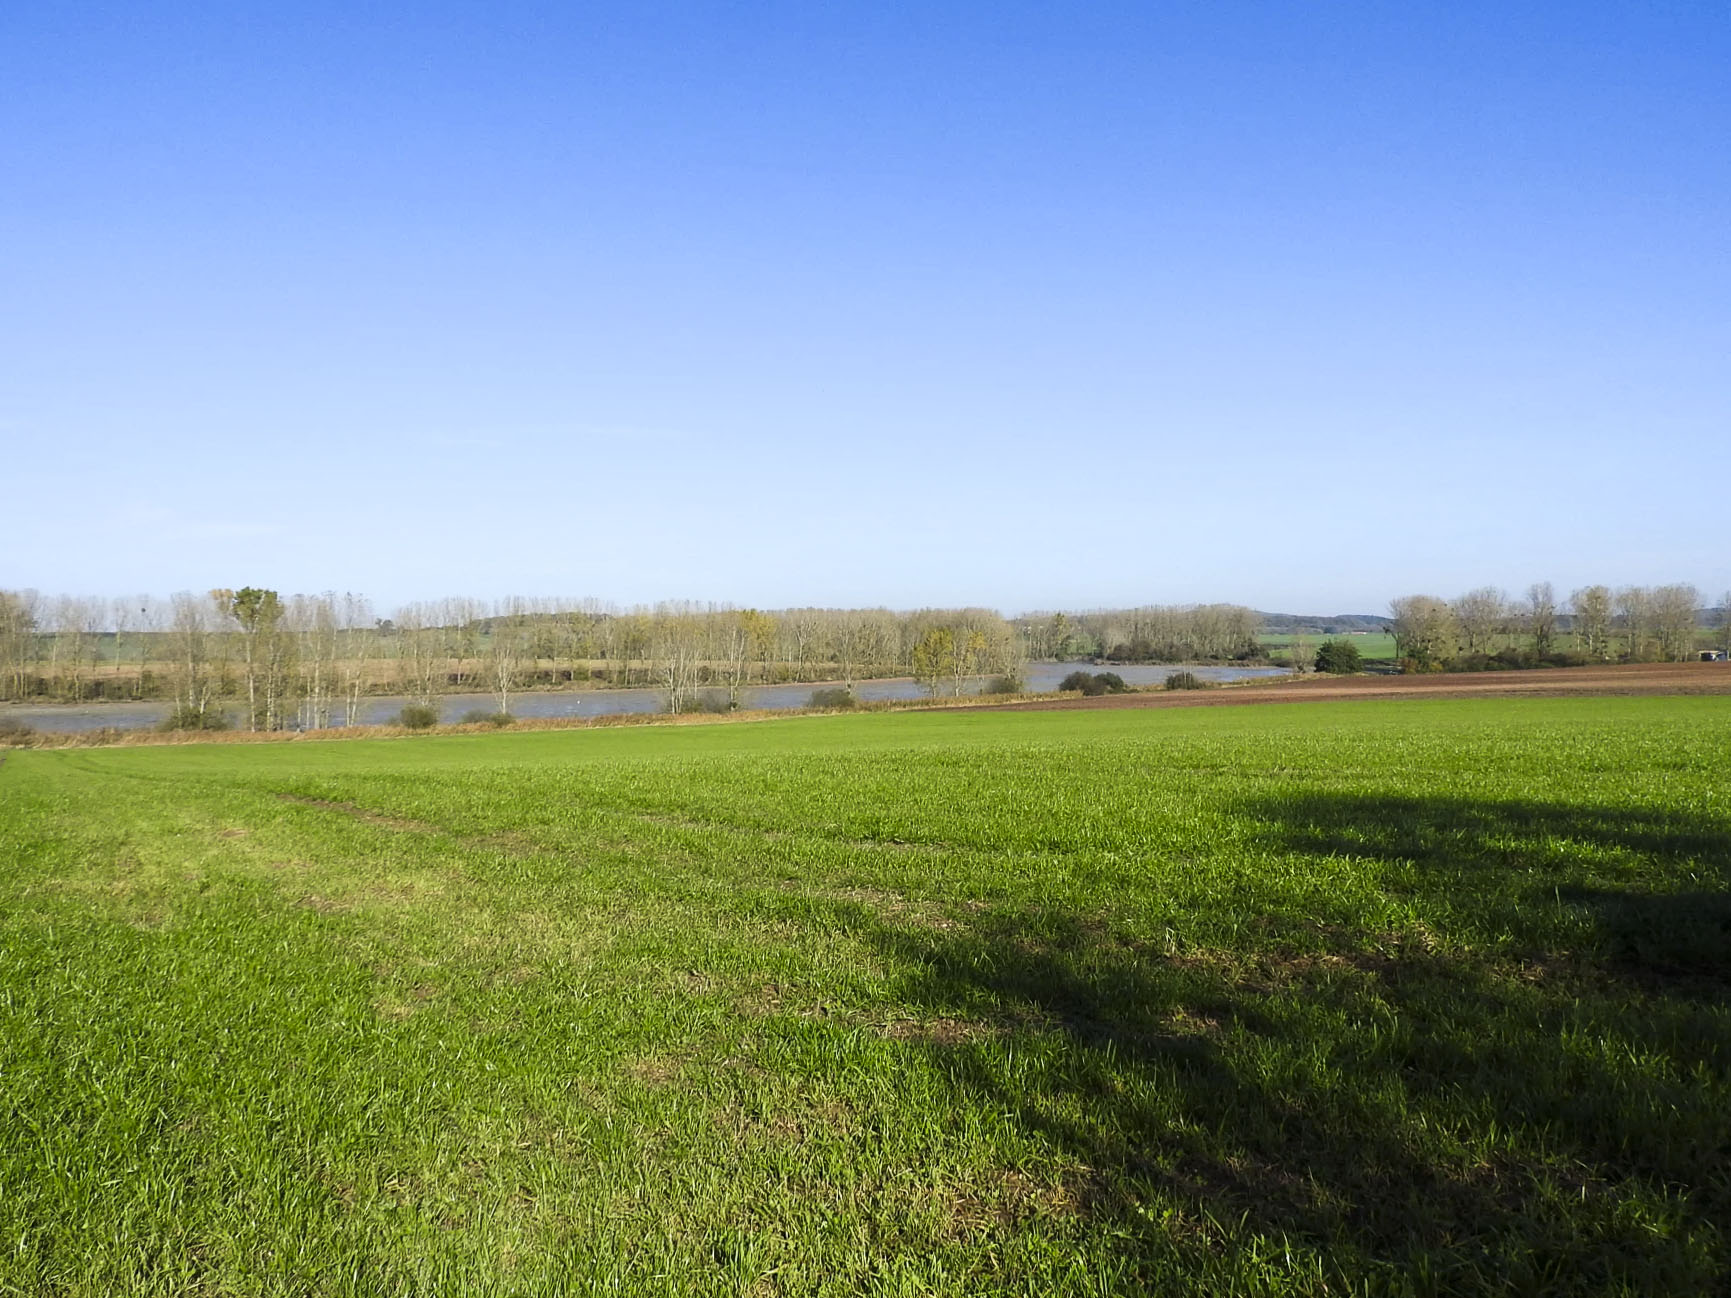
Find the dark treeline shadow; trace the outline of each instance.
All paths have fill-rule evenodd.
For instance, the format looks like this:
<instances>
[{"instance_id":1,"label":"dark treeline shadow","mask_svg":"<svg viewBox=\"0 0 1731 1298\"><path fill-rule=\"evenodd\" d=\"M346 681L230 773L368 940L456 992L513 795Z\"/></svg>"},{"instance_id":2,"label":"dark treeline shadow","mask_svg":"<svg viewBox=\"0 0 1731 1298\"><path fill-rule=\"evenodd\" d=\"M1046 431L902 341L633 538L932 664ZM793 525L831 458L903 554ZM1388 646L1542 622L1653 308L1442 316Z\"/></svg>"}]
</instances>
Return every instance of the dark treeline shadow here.
<instances>
[{"instance_id":1,"label":"dark treeline shadow","mask_svg":"<svg viewBox=\"0 0 1731 1298\"><path fill-rule=\"evenodd\" d=\"M1725 1224L1731 1220L1731 1017L1725 1007L1728 833L1720 822L1608 808L1311 794L1245 805L1270 841L1297 853L1347 853L1389 866L1390 888L1438 902L1440 937L1315 928L1305 944L1248 937L1240 950L1184 950L1106 917L1035 908L974 915L965 924L939 929L850 914L847 920L900 971L895 995L928 1025L906 1032L959 1108L1008 1114L1072 1170L1077 1229L1113 1239L1123 1265L1152 1288L1184 1275L1229 1281L1241 1259L1294 1247L1309 1261L1302 1292L1529 1293L1710 1293L1730 1279ZM1661 883L1696 876L1690 889L1592 883L1597 871L1640 864ZM1471 937L1513 929L1527 944L1518 952L1451 939L1452 921Z\"/></svg>"}]
</instances>

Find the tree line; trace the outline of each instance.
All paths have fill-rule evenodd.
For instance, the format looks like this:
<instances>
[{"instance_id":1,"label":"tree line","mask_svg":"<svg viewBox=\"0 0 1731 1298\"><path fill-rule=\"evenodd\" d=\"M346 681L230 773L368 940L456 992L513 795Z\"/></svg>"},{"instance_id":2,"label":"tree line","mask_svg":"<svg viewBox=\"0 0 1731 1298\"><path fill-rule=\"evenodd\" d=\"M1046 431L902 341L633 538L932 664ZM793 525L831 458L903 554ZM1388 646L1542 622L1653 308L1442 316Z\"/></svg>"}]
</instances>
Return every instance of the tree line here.
<instances>
[{"instance_id":1,"label":"tree line","mask_svg":"<svg viewBox=\"0 0 1731 1298\"><path fill-rule=\"evenodd\" d=\"M660 688L673 712L716 703L735 708L747 687L786 682L841 682L850 693L858 679L913 675L932 693L961 693L969 680L993 675L1015 688L1027 659L1121 662L1248 661L1262 658L1262 615L1239 604L1149 605L1126 609L1036 613L1009 620L989 609L749 609L685 602L622 609L592 600L450 599L406 604L381 618L367 598L353 594L289 595L246 588L97 600L0 589L0 697L13 700L170 699L180 725L216 724L236 701L248 726L265 729L353 724L366 696L398 692L426 705L447 692L491 692L503 714L521 690L581 684ZM1685 658L1694 651L1703 619L1694 586L1584 587L1560 602L1548 583L1537 583L1518 599L1486 586L1449 600L1427 595L1404 596L1391 604L1399 655L1416 669L1483 665L1493 655L1590 662ZM1719 641L1731 652L1730 592L1717 618Z\"/></svg>"},{"instance_id":2,"label":"tree line","mask_svg":"<svg viewBox=\"0 0 1731 1298\"><path fill-rule=\"evenodd\" d=\"M1679 661L1696 656L1704 628L1713 628L1715 642L1731 653L1731 591L1724 594L1716 611L1703 610L1701 593L1691 584L1672 584L1655 587L1590 585L1576 590L1561 602L1549 582L1538 582L1517 598L1493 587L1479 587L1449 601L1432 595L1408 595L1390 602L1397 653L1404 664L1420 671L1485 665L1491 658L1560 663Z\"/></svg>"},{"instance_id":3,"label":"tree line","mask_svg":"<svg viewBox=\"0 0 1731 1298\"><path fill-rule=\"evenodd\" d=\"M115 599L45 598L33 591L0 591L0 688L9 699L171 698L174 723L190 728L220 724L228 701L240 702L245 725L259 730L355 723L363 697L398 692L428 706L441 693L491 692L503 714L522 689L588 684L660 688L672 712L713 705L717 695L732 708L750 686L797 681L840 681L850 693L859 679L913 674L933 693L962 692L967 682L983 675L1019 680L1024 651L1021 639L1002 615L987 609L792 609L769 611L676 601L622 610L591 601L450 599L406 604L382 619L367 599L354 595L281 595L265 588L246 588Z\"/></svg>"},{"instance_id":4,"label":"tree line","mask_svg":"<svg viewBox=\"0 0 1731 1298\"><path fill-rule=\"evenodd\" d=\"M1032 613L1013 622L1026 642L1031 659L1058 660L1080 657L1112 662L1222 662L1258 660L1265 656L1259 638L1264 616L1247 607L1220 603L1200 605L1148 605L1135 608L1068 613Z\"/></svg>"}]
</instances>

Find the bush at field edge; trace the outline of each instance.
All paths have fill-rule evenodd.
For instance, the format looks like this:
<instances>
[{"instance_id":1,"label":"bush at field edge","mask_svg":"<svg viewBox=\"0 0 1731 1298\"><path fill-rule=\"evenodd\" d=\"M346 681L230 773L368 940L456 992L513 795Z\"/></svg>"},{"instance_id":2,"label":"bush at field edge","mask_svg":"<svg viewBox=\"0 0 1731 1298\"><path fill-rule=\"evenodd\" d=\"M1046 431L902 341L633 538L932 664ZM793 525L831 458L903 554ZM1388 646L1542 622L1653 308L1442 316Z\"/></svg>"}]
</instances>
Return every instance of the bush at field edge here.
<instances>
[{"instance_id":1,"label":"bush at field edge","mask_svg":"<svg viewBox=\"0 0 1731 1298\"><path fill-rule=\"evenodd\" d=\"M228 718L218 709L207 709L203 710L184 705L175 708L156 728L163 732L186 731L223 731L229 728Z\"/></svg>"},{"instance_id":2,"label":"bush at field edge","mask_svg":"<svg viewBox=\"0 0 1731 1298\"><path fill-rule=\"evenodd\" d=\"M1058 688L1060 692L1079 692L1088 697L1129 692L1130 688L1120 675L1114 672L1091 673L1083 671L1073 671L1061 681Z\"/></svg>"},{"instance_id":3,"label":"bush at field edge","mask_svg":"<svg viewBox=\"0 0 1731 1298\"><path fill-rule=\"evenodd\" d=\"M828 687L815 690L809 697L808 706L816 709L839 710L850 710L858 707L858 700L847 687Z\"/></svg>"},{"instance_id":4,"label":"bush at field edge","mask_svg":"<svg viewBox=\"0 0 1731 1298\"><path fill-rule=\"evenodd\" d=\"M1362 656L1357 646L1350 641L1338 639L1329 639L1320 646L1315 656L1314 665L1315 672L1327 674L1355 674L1362 670Z\"/></svg>"}]
</instances>

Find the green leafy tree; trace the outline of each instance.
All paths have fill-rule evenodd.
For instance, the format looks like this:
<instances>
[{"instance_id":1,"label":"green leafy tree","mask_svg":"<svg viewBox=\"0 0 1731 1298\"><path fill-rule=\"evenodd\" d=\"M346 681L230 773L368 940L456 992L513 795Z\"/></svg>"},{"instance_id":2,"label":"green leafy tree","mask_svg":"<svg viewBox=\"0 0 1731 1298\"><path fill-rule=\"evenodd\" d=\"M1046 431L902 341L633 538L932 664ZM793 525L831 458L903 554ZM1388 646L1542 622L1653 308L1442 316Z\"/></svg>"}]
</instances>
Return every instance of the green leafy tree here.
<instances>
[{"instance_id":1,"label":"green leafy tree","mask_svg":"<svg viewBox=\"0 0 1731 1298\"><path fill-rule=\"evenodd\" d=\"M1317 651L1314 662L1315 671L1319 673L1336 674L1355 674L1363 668L1359 647L1348 640L1331 639L1324 642Z\"/></svg>"},{"instance_id":2,"label":"green leafy tree","mask_svg":"<svg viewBox=\"0 0 1731 1298\"><path fill-rule=\"evenodd\" d=\"M231 593L228 600L228 611L240 628L247 693L250 730L275 729L280 722L280 694L278 626L285 611L276 591L247 587Z\"/></svg>"}]
</instances>

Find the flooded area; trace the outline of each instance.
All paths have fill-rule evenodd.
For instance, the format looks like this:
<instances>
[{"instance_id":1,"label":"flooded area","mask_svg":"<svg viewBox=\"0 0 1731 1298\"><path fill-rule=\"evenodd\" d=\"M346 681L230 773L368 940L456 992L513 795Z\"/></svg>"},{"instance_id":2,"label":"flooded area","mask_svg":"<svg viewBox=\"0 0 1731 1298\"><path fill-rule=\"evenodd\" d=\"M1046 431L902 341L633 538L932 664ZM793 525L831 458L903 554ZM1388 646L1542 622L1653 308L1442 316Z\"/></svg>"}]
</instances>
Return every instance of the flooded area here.
<instances>
[{"instance_id":1,"label":"flooded area","mask_svg":"<svg viewBox=\"0 0 1731 1298\"><path fill-rule=\"evenodd\" d=\"M106 728L143 729L160 725L172 707L168 701L98 702L74 705L54 704L0 705L0 721L13 720L43 731L74 732ZM665 712L667 691L655 688L525 691L511 694L510 712L521 719L542 719ZM1055 691L1063 678L1073 671L1114 671L1132 686L1160 685L1172 673L1187 669L1203 680L1219 683L1284 675L1285 668L1267 667L1154 665L1093 666L1071 662L1034 662L1025 667L1026 690L1039 693ZM807 706L814 691L838 683L757 685L742 691L741 707L773 711ZM854 693L863 701L903 701L929 697L926 688L908 677L857 682ZM488 692L441 695L436 701L442 723L455 723L471 712L496 713L498 697ZM405 695L367 697L361 701L355 724L363 726L390 724L411 699ZM990 677L964 679L962 693L979 694ZM725 699L725 690L712 686L699 689L699 697L716 694ZM233 723L238 723L240 711L231 703L225 706ZM333 710L332 726L343 726L341 708ZM939 697L952 696L955 687L947 682Z\"/></svg>"}]
</instances>

